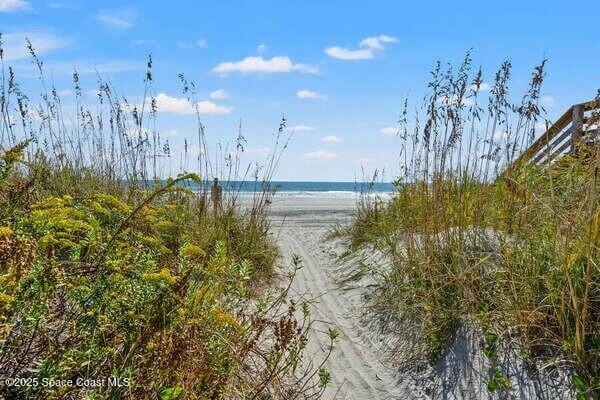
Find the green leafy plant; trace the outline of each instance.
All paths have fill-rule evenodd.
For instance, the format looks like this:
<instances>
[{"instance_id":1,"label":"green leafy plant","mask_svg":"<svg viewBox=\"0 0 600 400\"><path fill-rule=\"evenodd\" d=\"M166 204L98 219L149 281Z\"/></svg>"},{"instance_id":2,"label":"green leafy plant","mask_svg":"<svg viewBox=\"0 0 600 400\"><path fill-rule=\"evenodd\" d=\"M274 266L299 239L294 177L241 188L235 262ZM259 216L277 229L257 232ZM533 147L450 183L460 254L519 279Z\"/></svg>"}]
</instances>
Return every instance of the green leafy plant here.
<instances>
[{"instance_id":1,"label":"green leafy plant","mask_svg":"<svg viewBox=\"0 0 600 400\"><path fill-rule=\"evenodd\" d=\"M120 383L89 386L1 386L0 398L179 399L319 398L323 391L319 386L318 369L301 362L311 326L310 313L299 316L287 301L288 287L279 291L269 287L278 253L271 241L266 210L270 181L286 142L280 129L276 139L278 150L262 175L256 174L258 192L247 210L238 205L236 188L226 188L220 197L209 197L208 172L237 180L245 137L238 135L236 153L228 155L220 168L209 164L204 127L199 119L198 145L202 148L195 173L182 172L175 178L158 177L171 161L170 146L152 126L156 126L155 98L146 98L136 107L115 94L111 85L100 78L96 106L85 107L77 70L73 79L77 116L75 125L64 124L61 99L44 76L42 65L30 43L28 49L39 70L43 91L38 106L20 88L11 67L7 72L0 47L0 67L7 80L0 80L0 294L0 379L97 380ZM148 60L144 93L153 93L152 60ZM196 85L180 76L186 96L193 98ZM290 281L302 262L296 256L291 267Z\"/></svg>"}]
</instances>

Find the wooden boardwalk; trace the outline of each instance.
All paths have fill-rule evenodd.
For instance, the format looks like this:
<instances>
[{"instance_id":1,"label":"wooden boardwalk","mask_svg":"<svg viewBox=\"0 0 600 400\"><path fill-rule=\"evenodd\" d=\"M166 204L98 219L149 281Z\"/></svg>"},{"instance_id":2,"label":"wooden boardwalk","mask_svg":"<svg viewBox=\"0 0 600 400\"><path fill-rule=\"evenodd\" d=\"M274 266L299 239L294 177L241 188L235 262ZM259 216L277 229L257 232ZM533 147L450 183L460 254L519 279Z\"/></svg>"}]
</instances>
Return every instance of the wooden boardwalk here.
<instances>
[{"instance_id":1,"label":"wooden boardwalk","mask_svg":"<svg viewBox=\"0 0 600 400\"><path fill-rule=\"evenodd\" d=\"M583 148L600 143L600 100L593 100L572 106L551 126L514 161L507 169L508 170L515 166L531 163L539 164L544 163L550 163L558 157L562 155L579 153Z\"/></svg>"}]
</instances>

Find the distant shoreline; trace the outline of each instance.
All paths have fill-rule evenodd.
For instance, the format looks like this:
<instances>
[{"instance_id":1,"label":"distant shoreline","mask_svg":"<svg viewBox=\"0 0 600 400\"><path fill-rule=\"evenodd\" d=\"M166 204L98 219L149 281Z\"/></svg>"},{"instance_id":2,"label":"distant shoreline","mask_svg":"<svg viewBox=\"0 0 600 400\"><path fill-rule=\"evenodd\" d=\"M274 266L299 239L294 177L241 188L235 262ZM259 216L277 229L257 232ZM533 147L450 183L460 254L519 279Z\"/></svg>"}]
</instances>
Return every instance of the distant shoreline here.
<instances>
[{"instance_id":1,"label":"distant shoreline","mask_svg":"<svg viewBox=\"0 0 600 400\"><path fill-rule=\"evenodd\" d=\"M231 181L223 180L219 182L225 192L253 193L262 191L264 187L277 193L287 193L301 195L305 195L317 193L340 194L347 193L351 194L364 193L385 193L390 194L396 190L392 183L382 182L373 183L355 182L346 182L298 181L272 181L264 184L260 181ZM207 181L201 185L186 183L185 186L194 191L199 191L203 189L210 190L213 181Z\"/></svg>"}]
</instances>

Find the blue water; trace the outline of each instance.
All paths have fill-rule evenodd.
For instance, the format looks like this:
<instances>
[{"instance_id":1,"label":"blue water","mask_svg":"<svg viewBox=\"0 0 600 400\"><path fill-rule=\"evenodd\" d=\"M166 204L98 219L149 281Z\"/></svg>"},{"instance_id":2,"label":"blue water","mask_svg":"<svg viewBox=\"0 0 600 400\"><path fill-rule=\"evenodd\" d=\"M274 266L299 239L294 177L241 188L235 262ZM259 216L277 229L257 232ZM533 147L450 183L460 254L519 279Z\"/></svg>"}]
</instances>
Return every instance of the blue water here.
<instances>
[{"instance_id":1,"label":"blue water","mask_svg":"<svg viewBox=\"0 0 600 400\"><path fill-rule=\"evenodd\" d=\"M269 188L279 193L290 192L301 193L320 192L343 192L354 193L367 191L381 193L391 192L395 189L391 183L383 183L381 182L369 184L358 182L322 182L300 181L274 181L269 183ZM262 188L262 182L246 181L221 181L220 183L224 190L232 189L241 192L249 192L260 191Z\"/></svg>"},{"instance_id":2,"label":"blue water","mask_svg":"<svg viewBox=\"0 0 600 400\"><path fill-rule=\"evenodd\" d=\"M364 192L379 193L388 193L394 191L394 187L391 183L381 182L374 183L354 182L313 182L307 181L303 182L279 181L273 181L268 184L269 190L273 190L277 193L290 195L297 194L317 194L321 193L342 194L352 194ZM262 190L263 186L262 182L246 181L219 181L224 191L231 191L244 193L248 193ZM193 190L201 190L203 186L210 190L213 181L204 183L204 185L188 184L183 184Z\"/></svg>"},{"instance_id":3,"label":"blue water","mask_svg":"<svg viewBox=\"0 0 600 400\"><path fill-rule=\"evenodd\" d=\"M375 192L391 192L394 188L391 183L375 183L371 185L357 182L303 182L277 181L275 182L271 182L271 186L275 188L277 192L360 192L369 189Z\"/></svg>"}]
</instances>

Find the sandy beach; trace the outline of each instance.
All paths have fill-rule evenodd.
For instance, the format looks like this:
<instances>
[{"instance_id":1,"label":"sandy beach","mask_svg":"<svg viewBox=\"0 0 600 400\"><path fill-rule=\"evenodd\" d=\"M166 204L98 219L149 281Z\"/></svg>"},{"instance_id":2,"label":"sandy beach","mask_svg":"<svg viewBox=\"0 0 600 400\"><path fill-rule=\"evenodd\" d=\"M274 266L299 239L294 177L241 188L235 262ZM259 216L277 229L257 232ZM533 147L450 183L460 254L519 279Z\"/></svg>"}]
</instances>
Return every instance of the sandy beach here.
<instances>
[{"instance_id":1,"label":"sandy beach","mask_svg":"<svg viewBox=\"0 0 600 400\"><path fill-rule=\"evenodd\" d=\"M331 229L348 221L354 209L356 198L352 193L342 196L317 195L313 196L275 196L271 209L273 231L282 254L282 263L288 262L295 253L303 258L303 268L298 272L292 288L295 299L311 300L313 304L313 317L316 321L307 359L321 360L328 341L326 333L329 327L337 329L340 333L333 352L326 365L331 374L332 380L325 393L324 399L396 399L417 397L413 391L398 384L393 368L383 361L383 355L378 352L378 344L374 342L374 334L360 321L361 287L348 288L339 284L338 257L344 250L340 243L325 239Z\"/></svg>"}]
</instances>

